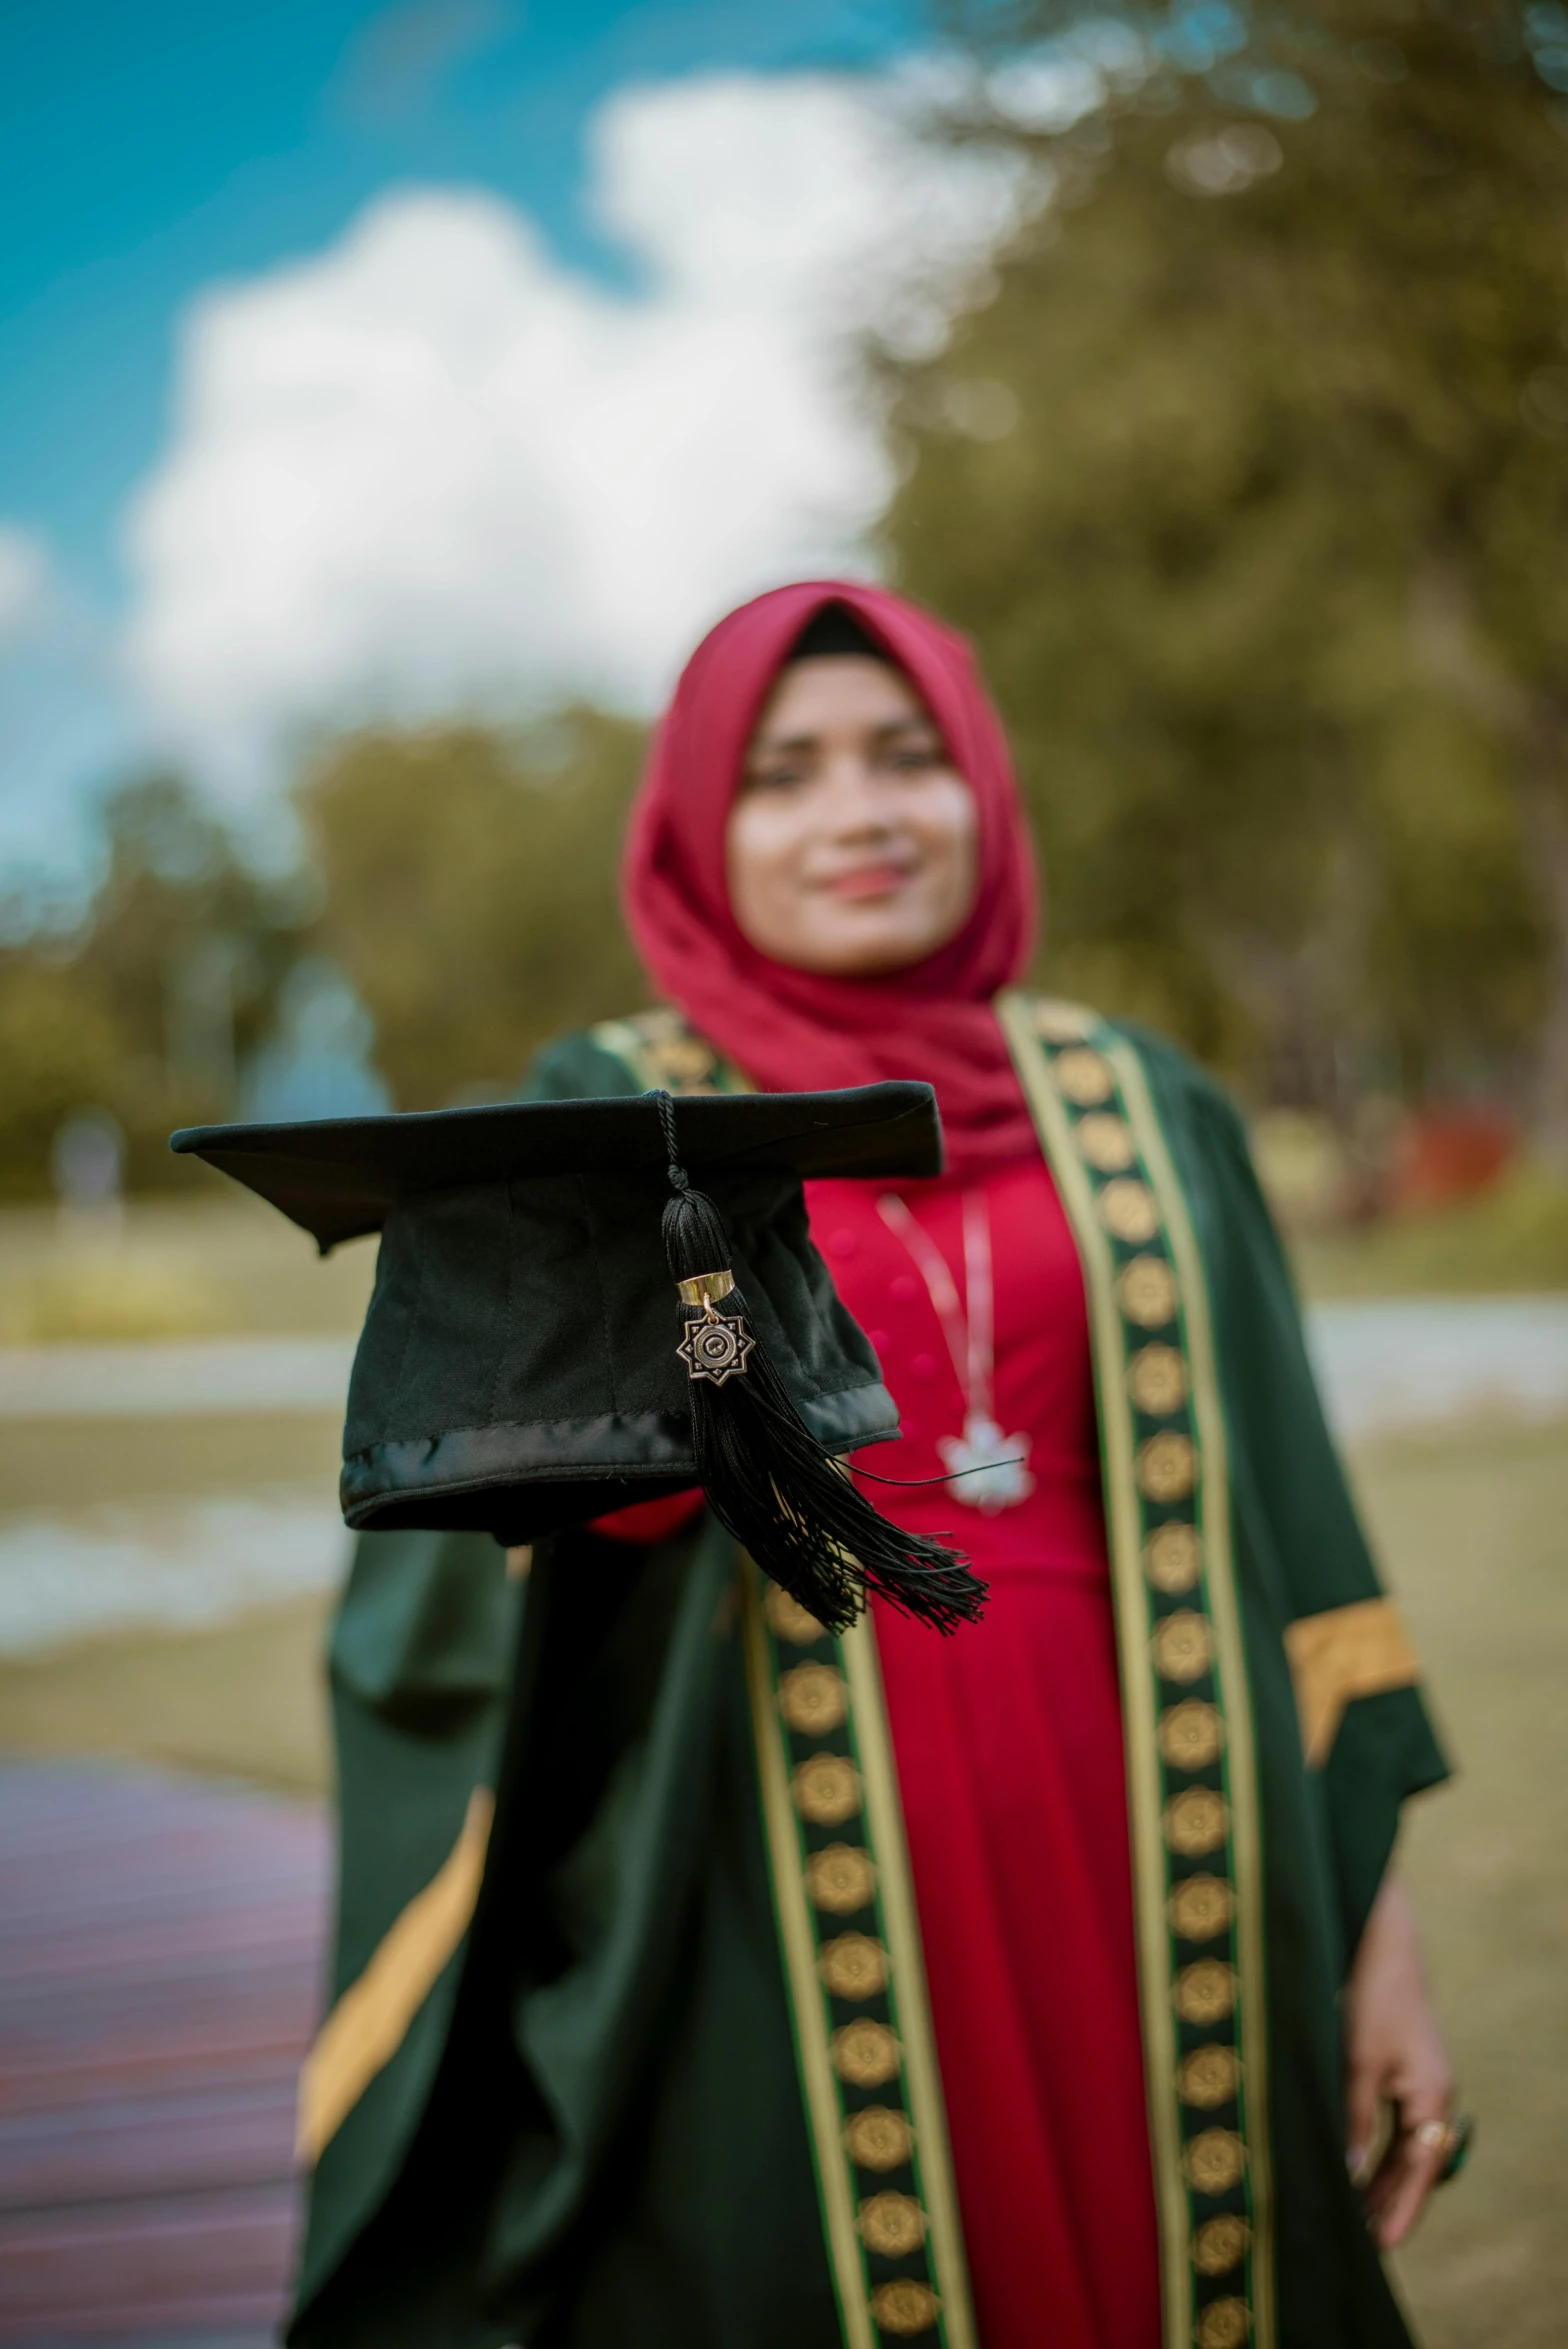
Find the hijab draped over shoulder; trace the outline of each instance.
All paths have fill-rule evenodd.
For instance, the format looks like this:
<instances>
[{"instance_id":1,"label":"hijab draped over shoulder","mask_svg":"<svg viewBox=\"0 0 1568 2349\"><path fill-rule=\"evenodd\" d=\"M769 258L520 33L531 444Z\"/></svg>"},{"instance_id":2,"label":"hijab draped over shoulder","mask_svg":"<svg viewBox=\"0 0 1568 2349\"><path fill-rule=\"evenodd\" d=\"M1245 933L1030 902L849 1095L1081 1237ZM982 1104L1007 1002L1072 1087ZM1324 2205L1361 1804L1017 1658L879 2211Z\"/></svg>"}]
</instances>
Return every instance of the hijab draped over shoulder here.
<instances>
[{"instance_id":1,"label":"hijab draped over shoulder","mask_svg":"<svg viewBox=\"0 0 1568 2349\"><path fill-rule=\"evenodd\" d=\"M632 817L624 870L624 905L632 938L654 983L706 1039L766 1091L836 1088L895 1078L925 1080L936 1088L952 1171L973 1175L1035 1151L1034 1130L991 1005L996 992L1021 976L1033 945L1036 892L1030 845L1003 732L965 641L929 614L883 589L816 581L773 590L731 613L697 646L657 732ZM764 956L744 939L729 905L724 834L750 739L777 675L808 622L828 604L842 605L916 688L977 803L978 885L971 913L952 940L918 965L880 977L852 978L803 971Z\"/></svg>"}]
</instances>

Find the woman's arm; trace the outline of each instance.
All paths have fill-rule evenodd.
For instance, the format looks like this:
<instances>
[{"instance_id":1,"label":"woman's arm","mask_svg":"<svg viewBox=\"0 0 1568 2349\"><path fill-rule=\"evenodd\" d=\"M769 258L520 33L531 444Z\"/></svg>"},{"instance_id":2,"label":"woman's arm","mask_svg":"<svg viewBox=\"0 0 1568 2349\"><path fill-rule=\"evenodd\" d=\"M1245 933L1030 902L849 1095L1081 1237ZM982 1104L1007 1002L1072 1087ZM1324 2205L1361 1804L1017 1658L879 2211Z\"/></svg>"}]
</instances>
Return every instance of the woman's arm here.
<instances>
[{"instance_id":1,"label":"woman's arm","mask_svg":"<svg viewBox=\"0 0 1568 2349\"><path fill-rule=\"evenodd\" d=\"M1346 2073L1347 2160L1353 2177L1360 2178L1386 2106L1392 2110L1393 2129L1386 2150L1364 2188L1368 2217L1379 2247L1391 2250L1406 2238L1445 2166L1449 2149L1434 2131L1423 2141L1430 2124L1447 2124L1454 2092L1453 2077L1427 1988L1414 1911L1404 1884L1390 1871L1373 1904L1345 1990L1343 2003Z\"/></svg>"}]
</instances>

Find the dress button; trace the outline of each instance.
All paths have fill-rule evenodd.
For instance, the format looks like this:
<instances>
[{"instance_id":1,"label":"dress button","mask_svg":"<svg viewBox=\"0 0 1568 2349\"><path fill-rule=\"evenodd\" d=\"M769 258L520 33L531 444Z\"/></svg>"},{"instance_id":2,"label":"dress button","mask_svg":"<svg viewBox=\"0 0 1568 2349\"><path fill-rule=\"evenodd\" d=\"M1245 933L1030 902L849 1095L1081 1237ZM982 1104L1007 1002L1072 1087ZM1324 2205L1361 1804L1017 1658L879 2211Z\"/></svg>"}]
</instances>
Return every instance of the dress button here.
<instances>
[{"instance_id":1,"label":"dress button","mask_svg":"<svg viewBox=\"0 0 1568 2349\"><path fill-rule=\"evenodd\" d=\"M828 1235L827 1246L829 1253L841 1258L851 1256L858 1250L858 1240L856 1234L847 1228L841 1228Z\"/></svg>"},{"instance_id":2,"label":"dress button","mask_svg":"<svg viewBox=\"0 0 1568 2349\"><path fill-rule=\"evenodd\" d=\"M893 1300L900 1305L907 1305L916 1302L920 1293L918 1283L909 1274L900 1274L894 1277L890 1285L890 1293Z\"/></svg>"},{"instance_id":3,"label":"dress button","mask_svg":"<svg viewBox=\"0 0 1568 2349\"><path fill-rule=\"evenodd\" d=\"M926 1380L932 1378L936 1367L934 1357L928 1353L922 1352L912 1356L909 1366L911 1375L919 1379Z\"/></svg>"},{"instance_id":4,"label":"dress button","mask_svg":"<svg viewBox=\"0 0 1568 2349\"><path fill-rule=\"evenodd\" d=\"M889 1345L889 1335L884 1331L873 1329L866 1332L873 1349L879 1357L885 1354Z\"/></svg>"}]
</instances>

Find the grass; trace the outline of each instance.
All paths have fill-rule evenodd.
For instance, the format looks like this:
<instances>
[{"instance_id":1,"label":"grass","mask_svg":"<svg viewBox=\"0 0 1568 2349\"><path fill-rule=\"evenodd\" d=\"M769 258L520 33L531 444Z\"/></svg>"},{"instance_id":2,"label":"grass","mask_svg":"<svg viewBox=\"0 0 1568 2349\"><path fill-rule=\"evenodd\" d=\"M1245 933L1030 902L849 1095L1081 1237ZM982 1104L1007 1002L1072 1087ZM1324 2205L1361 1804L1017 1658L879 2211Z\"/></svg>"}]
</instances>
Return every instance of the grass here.
<instances>
[{"instance_id":1,"label":"grass","mask_svg":"<svg viewBox=\"0 0 1568 2349\"><path fill-rule=\"evenodd\" d=\"M1359 1490L1427 1668L1443 1733L1459 1771L1456 1783L1413 1806L1401 1860L1423 1912L1434 1985L1479 2142L1465 2179L1438 2196L1397 2270L1425 2349L1463 2349L1505 2339L1512 2349L1555 2349L1568 2303L1568 2235L1559 2209L1568 2151L1562 2082L1568 2075L1568 1773L1564 1769L1561 1690L1568 1684L1568 1591L1561 1530L1568 1521L1568 1429L1489 1424L1370 1445L1354 1462ZM110 1638L0 1668L0 1748L119 1754L319 1794L329 1782L319 1660L325 1603L314 1600L281 1606L209 1631ZM209 1463L232 1482L233 1452Z\"/></svg>"},{"instance_id":2,"label":"grass","mask_svg":"<svg viewBox=\"0 0 1568 2349\"><path fill-rule=\"evenodd\" d=\"M1471 1201L1439 1210L1411 1211L1358 1230L1298 1235L1291 1248L1305 1292L1314 1298L1365 1297L1424 1293L1467 1294L1568 1290L1568 1184L1541 1167L1525 1161L1493 1189Z\"/></svg>"},{"instance_id":3,"label":"grass","mask_svg":"<svg viewBox=\"0 0 1568 2349\"><path fill-rule=\"evenodd\" d=\"M270 1411L163 1417L0 1419L0 1509L52 1511L147 1496L221 1493L286 1482L317 1482L328 1501L336 1490L340 1461L340 1423L335 1413Z\"/></svg>"},{"instance_id":4,"label":"grass","mask_svg":"<svg viewBox=\"0 0 1568 2349\"><path fill-rule=\"evenodd\" d=\"M108 1635L41 1656L0 1663L0 1749L38 1754L109 1754L316 1795L326 1792L330 1774L320 1658L330 1600L314 1597L247 1615L209 1630Z\"/></svg>"},{"instance_id":5,"label":"grass","mask_svg":"<svg viewBox=\"0 0 1568 2349\"><path fill-rule=\"evenodd\" d=\"M1438 2196L1398 2268L1427 2349L1475 2349L1475 2344L1507 2341L1513 2349L1547 2349L1563 2340L1568 2291L1568 2229L1562 2224L1562 2184L1568 2173L1568 1884L1563 1865L1568 1819L1561 1690L1568 1680L1568 1585L1562 1547L1568 1513L1568 1429L1487 1428L1464 1437L1383 1443L1357 1463L1362 1497L1426 1663L1440 1724L1458 1772L1456 1783L1413 1806L1402 1860L1424 1916L1433 1982L1467 2105L1477 2116L1478 2144L1464 2178Z\"/></svg>"},{"instance_id":6,"label":"grass","mask_svg":"<svg viewBox=\"0 0 1568 2349\"><path fill-rule=\"evenodd\" d=\"M1568 2242L1559 2207L1568 2154L1562 2082L1568 2075L1568 1782L1559 1723L1568 1671L1568 1588L1561 1530L1568 1522L1568 1430L1489 1425L1368 1446L1354 1464L1363 1500L1421 1649L1459 1776L1455 1785L1413 1807L1402 1858L1425 1919L1432 1975L1479 2142L1464 2181L1439 2196L1396 2268L1426 2349L1508 2340L1512 2349L1549 2349L1564 2338ZM206 1630L110 1636L0 1667L0 1750L119 1755L320 1796L330 1780L319 1656L327 1602L307 1598ZM374 1245L358 1242L321 1263L306 1237L260 1203L218 1186L131 1204L119 1242L69 1236L47 1208L0 1210L0 1344L237 1334L353 1333L374 1275ZM0 1422L0 1508L49 1509L142 1495L230 1491L286 1479L336 1481L337 1423L323 1413L242 1414L143 1420ZM1568 1187L1526 1167L1476 1203L1353 1232L1298 1238L1293 1250L1307 1295L1319 1298L1568 1288Z\"/></svg>"},{"instance_id":7,"label":"grass","mask_svg":"<svg viewBox=\"0 0 1568 2349\"><path fill-rule=\"evenodd\" d=\"M374 1273L375 1247L369 1240L349 1243L322 1260L309 1237L259 1200L228 1185L210 1194L204 1189L130 1202L119 1238L65 1231L50 1207L0 1209L0 1344L194 1337L217 1334L352 1333L359 1329Z\"/></svg>"},{"instance_id":8,"label":"grass","mask_svg":"<svg viewBox=\"0 0 1568 2349\"><path fill-rule=\"evenodd\" d=\"M354 1333L360 1324L374 1274L375 1244L356 1241L319 1260L307 1237L258 1200L227 1187L132 1201L118 1242L63 1233L52 1208L0 1208L0 1345L234 1334ZM1568 1187L1539 1169L1524 1165L1491 1193L1462 1207L1394 1218L1364 1230L1300 1234L1291 1247L1306 1294L1319 1298L1568 1289Z\"/></svg>"}]
</instances>

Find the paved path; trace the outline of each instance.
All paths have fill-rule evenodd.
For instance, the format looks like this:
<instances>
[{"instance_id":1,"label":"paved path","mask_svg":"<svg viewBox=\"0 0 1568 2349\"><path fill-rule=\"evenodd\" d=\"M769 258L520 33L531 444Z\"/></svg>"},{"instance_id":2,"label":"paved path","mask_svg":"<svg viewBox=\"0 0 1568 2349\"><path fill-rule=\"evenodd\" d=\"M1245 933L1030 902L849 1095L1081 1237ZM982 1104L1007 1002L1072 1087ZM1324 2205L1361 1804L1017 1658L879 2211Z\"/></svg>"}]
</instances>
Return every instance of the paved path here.
<instances>
[{"instance_id":1,"label":"paved path","mask_svg":"<svg viewBox=\"0 0 1568 2349\"><path fill-rule=\"evenodd\" d=\"M1347 1442L1385 1431L1417 1428L1466 1414L1491 1411L1541 1419L1568 1412L1568 1296L1456 1298L1431 1297L1321 1303L1308 1309L1308 1334L1330 1416Z\"/></svg>"},{"instance_id":2,"label":"paved path","mask_svg":"<svg viewBox=\"0 0 1568 2349\"><path fill-rule=\"evenodd\" d=\"M129 1418L261 1410L342 1411L355 1348L353 1337L257 1337L174 1342L82 1343L0 1348L0 1418L77 1417Z\"/></svg>"},{"instance_id":3,"label":"paved path","mask_svg":"<svg viewBox=\"0 0 1568 2349\"><path fill-rule=\"evenodd\" d=\"M1568 1295L1343 1300L1311 1307L1307 1326L1331 1411L1347 1438L1492 1406L1544 1416L1568 1409ZM342 1411L354 1349L353 1340L330 1337L256 1337L193 1342L0 1348L0 1418L151 1416L283 1409Z\"/></svg>"},{"instance_id":4,"label":"paved path","mask_svg":"<svg viewBox=\"0 0 1568 2349\"><path fill-rule=\"evenodd\" d=\"M196 1625L337 1584L349 1549L329 1482L317 1485L278 1485L231 1493L157 1497L19 1512L0 1512L0 1655L35 1651L84 1634L145 1625ZM1342 1301L1312 1308L1308 1331L1331 1417L1348 1442L1489 1409L1537 1419L1568 1413L1568 1296ZM352 1355L351 1340L304 1337L0 1350L0 1420L126 1418L292 1408L340 1412Z\"/></svg>"},{"instance_id":5,"label":"paved path","mask_svg":"<svg viewBox=\"0 0 1568 2349\"><path fill-rule=\"evenodd\" d=\"M342 1521L331 1479L315 1484L281 1485L231 1493L163 1496L0 1514L0 1657L38 1651L70 1640L152 1625L186 1629L219 1623L247 1610L334 1588L345 1574L353 1542Z\"/></svg>"},{"instance_id":6,"label":"paved path","mask_svg":"<svg viewBox=\"0 0 1568 2349\"><path fill-rule=\"evenodd\" d=\"M326 1822L313 1809L256 1794L88 1765L18 1764L0 1767L0 2343L28 2349L260 2349L273 2338L292 2252L298 2202L291 2145L295 2073L316 2018L328 1869Z\"/></svg>"}]
</instances>

